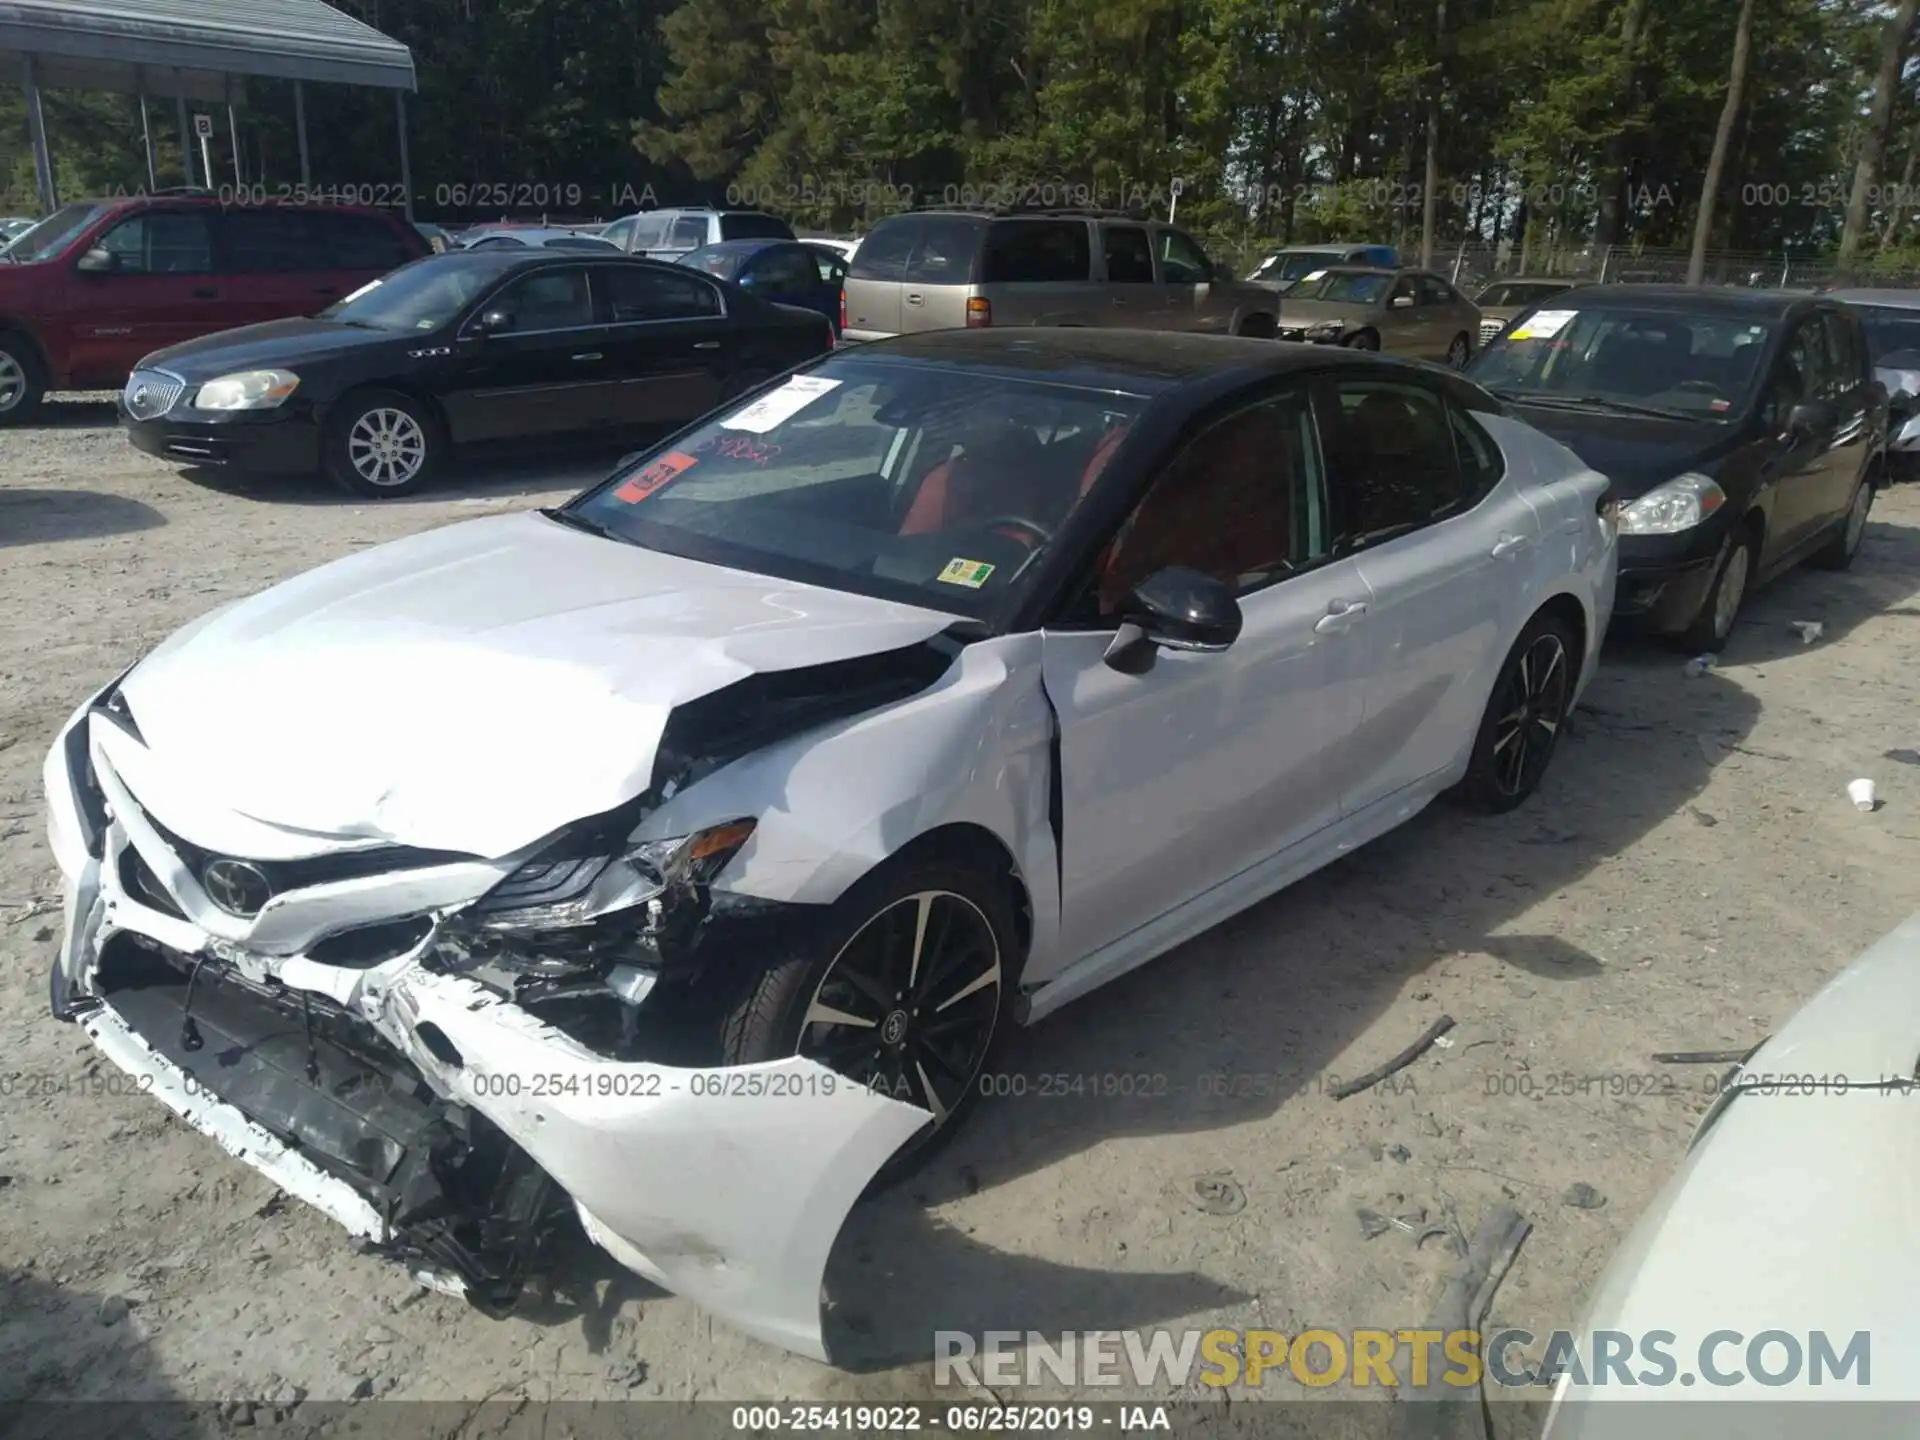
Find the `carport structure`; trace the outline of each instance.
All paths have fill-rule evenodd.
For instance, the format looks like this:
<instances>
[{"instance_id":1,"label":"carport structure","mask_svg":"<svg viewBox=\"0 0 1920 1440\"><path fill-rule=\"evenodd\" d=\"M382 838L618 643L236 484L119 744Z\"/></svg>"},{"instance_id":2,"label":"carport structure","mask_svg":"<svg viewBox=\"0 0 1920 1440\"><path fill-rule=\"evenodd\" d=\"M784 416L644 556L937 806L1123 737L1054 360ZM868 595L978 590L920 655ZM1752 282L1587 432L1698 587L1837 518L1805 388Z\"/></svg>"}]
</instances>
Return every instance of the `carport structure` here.
<instances>
[{"instance_id":1,"label":"carport structure","mask_svg":"<svg viewBox=\"0 0 1920 1440\"><path fill-rule=\"evenodd\" d=\"M224 104L239 177L239 148L235 107L243 103L246 77L292 81L302 186L311 185L304 88L308 82L392 90L399 138L400 176L408 217L413 214L405 96L418 88L410 49L319 0L0 0L0 75L12 70L24 86L39 201L45 214L56 208L57 196L40 94L43 88L107 91L139 96L149 185L159 186L148 98L173 99L185 173L191 184L193 167L188 102ZM213 189L212 174L203 174L202 183Z\"/></svg>"}]
</instances>

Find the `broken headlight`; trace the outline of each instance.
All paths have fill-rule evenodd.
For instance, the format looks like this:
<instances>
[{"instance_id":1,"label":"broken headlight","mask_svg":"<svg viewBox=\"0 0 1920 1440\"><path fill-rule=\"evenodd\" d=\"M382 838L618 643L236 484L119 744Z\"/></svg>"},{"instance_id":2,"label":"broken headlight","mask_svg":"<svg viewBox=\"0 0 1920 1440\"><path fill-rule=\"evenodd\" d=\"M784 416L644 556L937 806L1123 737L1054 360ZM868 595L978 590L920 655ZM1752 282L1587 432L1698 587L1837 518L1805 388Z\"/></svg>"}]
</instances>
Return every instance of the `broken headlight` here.
<instances>
[{"instance_id":1,"label":"broken headlight","mask_svg":"<svg viewBox=\"0 0 1920 1440\"><path fill-rule=\"evenodd\" d=\"M625 844L612 853L578 837L567 837L521 866L474 905L474 917L487 930L556 930L591 924L603 916L647 904L674 888L709 883L751 837L756 821L744 818L679 837Z\"/></svg>"}]
</instances>

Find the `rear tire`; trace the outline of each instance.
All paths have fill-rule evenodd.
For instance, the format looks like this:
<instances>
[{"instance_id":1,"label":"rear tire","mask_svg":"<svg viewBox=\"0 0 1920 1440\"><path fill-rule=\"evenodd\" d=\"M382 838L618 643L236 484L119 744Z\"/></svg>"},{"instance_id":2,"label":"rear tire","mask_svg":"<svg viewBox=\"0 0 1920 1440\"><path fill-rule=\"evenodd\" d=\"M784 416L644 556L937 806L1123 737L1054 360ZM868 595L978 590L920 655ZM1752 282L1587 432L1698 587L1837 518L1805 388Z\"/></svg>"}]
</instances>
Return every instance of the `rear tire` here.
<instances>
[{"instance_id":1,"label":"rear tire","mask_svg":"<svg viewBox=\"0 0 1920 1440\"><path fill-rule=\"evenodd\" d=\"M1237 333L1244 338L1273 339L1276 333L1276 324L1273 317L1261 314L1247 317L1241 324Z\"/></svg>"},{"instance_id":2,"label":"rear tire","mask_svg":"<svg viewBox=\"0 0 1920 1440\"><path fill-rule=\"evenodd\" d=\"M1342 342L1345 347L1363 351L1380 351L1380 336L1374 331L1369 329L1361 331Z\"/></svg>"},{"instance_id":3,"label":"rear tire","mask_svg":"<svg viewBox=\"0 0 1920 1440\"><path fill-rule=\"evenodd\" d=\"M1677 638L1681 648L1694 653L1717 653L1725 648L1750 585L1758 547L1753 530L1745 526L1730 541L1713 582L1702 602L1699 612Z\"/></svg>"},{"instance_id":4,"label":"rear tire","mask_svg":"<svg viewBox=\"0 0 1920 1440\"><path fill-rule=\"evenodd\" d=\"M1812 562L1818 567L1834 571L1843 571L1850 568L1859 552L1876 491L1875 474L1870 472L1861 478L1848 509L1831 539L1812 557Z\"/></svg>"},{"instance_id":5,"label":"rear tire","mask_svg":"<svg viewBox=\"0 0 1920 1440\"><path fill-rule=\"evenodd\" d=\"M0 426L28 423L38 413L46 390L46 376L37 349L19 333L0 331Z\"/></svg>"},{"instance_id":6,"label":"rear tire","mask_svg":"<svg viewBox=\"0 0 1920 1440\"><path fill-rule=\"evenodd\" d=\"M1565 620L1545 610L1532 618L1512 647L1496 681L1476 739L1466 775L1458 790L1460 800L1485 813L1496 814L1514 810L1533 794L1545 772L1573 697L1581 662L1576 636Z\"/></svg>"},{"instance_id":7,"label":"rear tire","mask_svg":"<svg viewBox=\"0 0 1920 1440\"><path fill-rule=\"evenodd\" d=\"M964 855L931 853L885 863L848 889L804 948L738 980L722 1016L719 1035L720 1064L747 1065L803 1055L879 1092L932 1111L935 1119L881 1167L877 1180L886 1185L918 1168L953 1134L977 1098L981 1077L1004 1037L1021 958L1012 897L1003 876Z\"/></svg>"},{"instance_id":8,"label":"rear tire","mask_svg":"<svg viewBox=\"0 0 1920 1440\"><path fill-rule=\"evenodd\" d=\"M364 390L348 395L336 404L322 434L321 456L324 473L336 484L353 494L374 499L389 499L415 493L434 479L447 447L435 417L422 404L396 391Z\"/></svg>"}]
</instances>

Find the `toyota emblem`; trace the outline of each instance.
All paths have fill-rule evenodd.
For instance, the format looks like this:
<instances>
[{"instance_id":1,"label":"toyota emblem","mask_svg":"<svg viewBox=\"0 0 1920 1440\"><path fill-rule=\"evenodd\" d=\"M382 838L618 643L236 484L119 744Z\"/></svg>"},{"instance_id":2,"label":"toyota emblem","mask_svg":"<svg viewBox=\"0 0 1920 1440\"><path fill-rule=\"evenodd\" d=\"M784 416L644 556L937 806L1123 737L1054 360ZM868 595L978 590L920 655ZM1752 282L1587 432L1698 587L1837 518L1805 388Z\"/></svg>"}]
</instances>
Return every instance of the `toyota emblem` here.
<instances>
[{"instance_id":1,"label":"toyota emblem","mask_svg":"<svg viewBox=\"0 0 1920 1440\"><path fill-rule=\"evenodd\" d=\"M201 875L202 886L211 901L223 911L240 918L257 916L272 897L272 887L265 874L256 866L247 862L221 858L207 864Z\"/></svg>"}]
</instances>

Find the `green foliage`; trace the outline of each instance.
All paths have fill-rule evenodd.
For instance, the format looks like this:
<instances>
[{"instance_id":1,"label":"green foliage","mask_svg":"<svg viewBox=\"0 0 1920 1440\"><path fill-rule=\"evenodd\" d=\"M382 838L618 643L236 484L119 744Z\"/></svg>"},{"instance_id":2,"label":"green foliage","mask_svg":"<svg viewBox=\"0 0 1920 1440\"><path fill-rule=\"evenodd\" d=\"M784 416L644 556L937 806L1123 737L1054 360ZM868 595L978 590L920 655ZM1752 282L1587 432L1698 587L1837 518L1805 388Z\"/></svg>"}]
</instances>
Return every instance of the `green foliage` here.
<instances>
[{"instance_id":1,"label":"green foliage","mask_svg":"<svg viewBox=\"0 0 1920 1440\"><path fill-rule=\"evenodd\" d=\"M454 220L515 211L612 216L642 204L733 200L775 208L802 225L852 230L907 202L1047 200L1147 207L1164 215L1172 179L1182 178L1181 221L1232 252L1290 239L1367 238L1418 244L1429 102L1441 103L1439 243L1512 241L1520 224L1564 247L1593 234L1606 196L1625 195L1623 241L1633 247L1685 245L1723 98L1737 6L1715 0L1377 0L387 0L347 0L346 9L414 47L423 90L409 102L417 211ZM1886 15L1867 0L1759 0L1749 85L1717 211L1717 248L1809 251L1836 235ZM144 179L138 111L131 97L51 93L46 102L63 195L136 186ZM389 184L399 176L391 101L384 95L316 85L306 91L315 184ZM290 87L253 81L243 113L246 178L275 185L298 181ZM30 201L33 175L19 90L0 85L0 178L16 211ZM1916 105L1902 98L1880 186L1890 202L1916 133ZM164 184L179 180L171 101L152 112ZM222 121L216 150L223 182L232 174Z\"/></svg>"}]
</instances>

